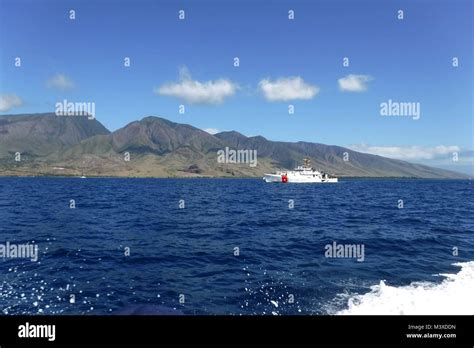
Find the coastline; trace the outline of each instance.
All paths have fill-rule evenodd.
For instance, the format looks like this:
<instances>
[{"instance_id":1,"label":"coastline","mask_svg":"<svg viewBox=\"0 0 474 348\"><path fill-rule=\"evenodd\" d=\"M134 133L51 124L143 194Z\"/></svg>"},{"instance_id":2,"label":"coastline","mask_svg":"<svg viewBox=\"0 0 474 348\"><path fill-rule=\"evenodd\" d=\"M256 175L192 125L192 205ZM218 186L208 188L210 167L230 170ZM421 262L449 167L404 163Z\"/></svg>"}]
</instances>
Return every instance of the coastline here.
<instances>
[{"instance_id":1,"label":"coastline","mask_svg":"<svg viewBox=\"0 0 474 348\"><path fill-rule=\"evenodd\" d=\"M256 179L261 180L261 176L119 176L105 175L101 176L95 175L87 175L85 179L181 179L185 180L194 179L225 179L229 180L244 179L250 179L248 180ZM456 180L460 181L467 180L472 180L472 178L467 176L464 178L441 178L419 177L386 176L371 177L369 176L340 176L337 178L344 180L434 180L451 181ZM80 175L63 175L41 174L35 174L17 175L0 173L0 179L5 178L81 178Z\"/></svg>"}]
</instances>

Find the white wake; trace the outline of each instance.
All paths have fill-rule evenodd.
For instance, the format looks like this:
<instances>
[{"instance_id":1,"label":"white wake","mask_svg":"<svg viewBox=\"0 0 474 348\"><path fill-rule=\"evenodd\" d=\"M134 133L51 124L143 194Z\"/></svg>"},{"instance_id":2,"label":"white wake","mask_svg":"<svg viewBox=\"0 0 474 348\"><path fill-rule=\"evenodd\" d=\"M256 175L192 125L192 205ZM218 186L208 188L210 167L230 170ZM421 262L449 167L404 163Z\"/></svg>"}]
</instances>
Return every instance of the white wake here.
<instances>
[{"instance_id":1,"label":"white wake","mask_svg":"<svg viewBox=\"0 0 474 348\"><path fill-rule=\"evenodd\" d=\"M454 315L474 315L474 261L458 263L453 264L462 268L457 274L440 274L444 279L441 283L437 284L429 282L419 282L404 286L399 287L386 285L384 281L377 285L371 287L372 291L363 295L355 295L348 299L348 308L337 312L338 315Z\"/></svg>"}]
</instances>

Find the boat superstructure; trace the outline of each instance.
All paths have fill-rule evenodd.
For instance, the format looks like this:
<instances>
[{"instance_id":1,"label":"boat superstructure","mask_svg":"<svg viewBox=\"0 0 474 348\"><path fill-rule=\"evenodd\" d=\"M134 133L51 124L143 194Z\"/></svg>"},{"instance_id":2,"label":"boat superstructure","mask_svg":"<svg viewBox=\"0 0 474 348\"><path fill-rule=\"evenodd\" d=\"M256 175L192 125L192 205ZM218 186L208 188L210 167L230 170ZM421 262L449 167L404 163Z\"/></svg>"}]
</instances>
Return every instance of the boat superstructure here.
<instances>
[{"instance_id":1,"label":"boat superstructure","mask_svg":"<svg viewBox=\"0 0 474 348\"><path fill-rule=\"evenodd\" d=\"M274 174L264 174L263 180L266 182L289 183L337 183L339 179L328 174L317 170L311 167L309 159L304 159L304 165L296 167L293 171L279 171Z\"/></svg>"}]
</instances>

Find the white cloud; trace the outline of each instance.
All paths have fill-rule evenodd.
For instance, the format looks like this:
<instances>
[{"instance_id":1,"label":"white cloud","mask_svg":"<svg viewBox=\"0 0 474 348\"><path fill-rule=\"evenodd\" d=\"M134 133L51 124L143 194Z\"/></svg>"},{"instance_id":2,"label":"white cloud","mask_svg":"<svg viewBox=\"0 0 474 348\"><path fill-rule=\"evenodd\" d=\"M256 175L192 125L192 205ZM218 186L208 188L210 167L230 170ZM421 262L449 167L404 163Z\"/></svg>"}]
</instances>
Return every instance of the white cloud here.
<instances>
[{"instance_id":1,"label":"white cloud","mask_svg":"<svg viewBox=\"0 0 474 348\"><path fill-rule=\"evenodd\" d=\"M221 131L215 128L204 128L206 129L202 129L206 132L213 135L218 133Z\"/></svg>"},{"instance_id":2,"label":"white cloud","mask_svg":"<svg viewBox=\"0 0 474 348\"><path fill-rule=\"evenodd\" d=\"M355 145L350 145L349 148L355 151L383 156L385 157L403 160L429 160L445 156L452 156L452 152L460 152L461 150L459 146L453 145L449 146L441 145L433 147L413 146L372 146L364 144L357 144Z\"/></svg>"},{"instance_id":3,"label":"white cloud","mask_svg":"<svg viewBox=\"0 0 474 348\"><path fill-rule=\"evenodd\" d=\"M49 88L54 88L62 91L69 90L75 87L75 83L67 76L64 74L58 74L46 81L46 86Z\"/></svg>"},{"instance_id":4,"label":"white cloud","mask_svg":"<svg viewBox=\"0 0 474 348\"><path fill-rule=\"evenodd\" d=\"M234 95L239 88L238 85L227 79L212 80L204 82L197 81L192 79L187 69L185 67L180 69L180 81L176 83L170 83L154 88L154 93L159 95L172 96L191 104L218 104L223 102L228 97Z\"/></svg>"},{"instance_id":5,"label":"white cloud","mask_svg":"<svg viewBox=\"0 0 474 348\"><path fill-rule=\"evenodd\" d=\"M259 87L268 101L287 101L301 99L306 100L311 99L319 93L320 89L318 86L307 84L300 76L294 77L280 78L274 81L268 79L264 79L259 82Z\"/></svg>"},{"instance_id":6,"label":"white cloud","mask_svg":"<svg viewBox=\"0 0 474 348\"><path fill-rule=\"evenodd\" d=\"M4 112L9 111L11 108L23 106L23 102L21 98L16 95L11 94L9 95L0 95L0 112Z\"/></svg>"},{"instance_id":7,"label":"white cloud","mask_svg":"<svg viewBox=\"0 0 474 348\"><path fill-rule=\"evenodd\" d=\"M367 91L368 87L367 83L373 80L372 76L366 75L360 75L350 74L342 78L338 79L339 89L345 92L362 92Z\"/></svg>"}]
</instances>

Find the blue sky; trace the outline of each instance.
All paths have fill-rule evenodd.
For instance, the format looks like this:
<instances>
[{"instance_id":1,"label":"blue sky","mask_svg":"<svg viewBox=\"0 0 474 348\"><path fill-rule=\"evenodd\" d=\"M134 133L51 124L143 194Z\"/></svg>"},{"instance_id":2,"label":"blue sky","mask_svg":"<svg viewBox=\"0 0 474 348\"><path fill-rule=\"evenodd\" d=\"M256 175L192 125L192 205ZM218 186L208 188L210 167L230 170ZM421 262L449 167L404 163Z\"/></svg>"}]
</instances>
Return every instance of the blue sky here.
<instances>
[{"instance_id":1,"label":"blue sky","mask_svg":"<svg viewBox=\"0 0 474 348\"><path fill-rule=\"evenodd\" d=\"M56 102L64 100L95 102L97 119L112 131L149 114L207 129L236 130L247 135L262 135L271 140L296 141L300 140L347 146L363 151L469 171L468 155L473 149L473 55L472 0L433 1L421 0L397 1L271 1L190 1L131 0L65 1L0 0L0 89L2 114L54 111ZM380 116L380 104L389 100L420 103L421 118ZM455 163L450 159L453 151L460 152L462 161ZM178 10L185 10L185 20L178 20ZM124 57L131 57L131 67L124 67ZM459 67L452 67L452 57L459 57ZM288 114L288 104L295 105L295 114ZM294 10L295 20L288 20L288 10ZM240 57L240 67L234 67L233 57ZM68 19L71 8L76 12L75 20ZM178 114L179 104L185 105L185 114ZM404 10L404 20L397 19L399 9ZM15 57L21 57L21 67L15 67ZM349 67L343 67L343 57L349 57Z\"/></svg>"}]
</instances>

